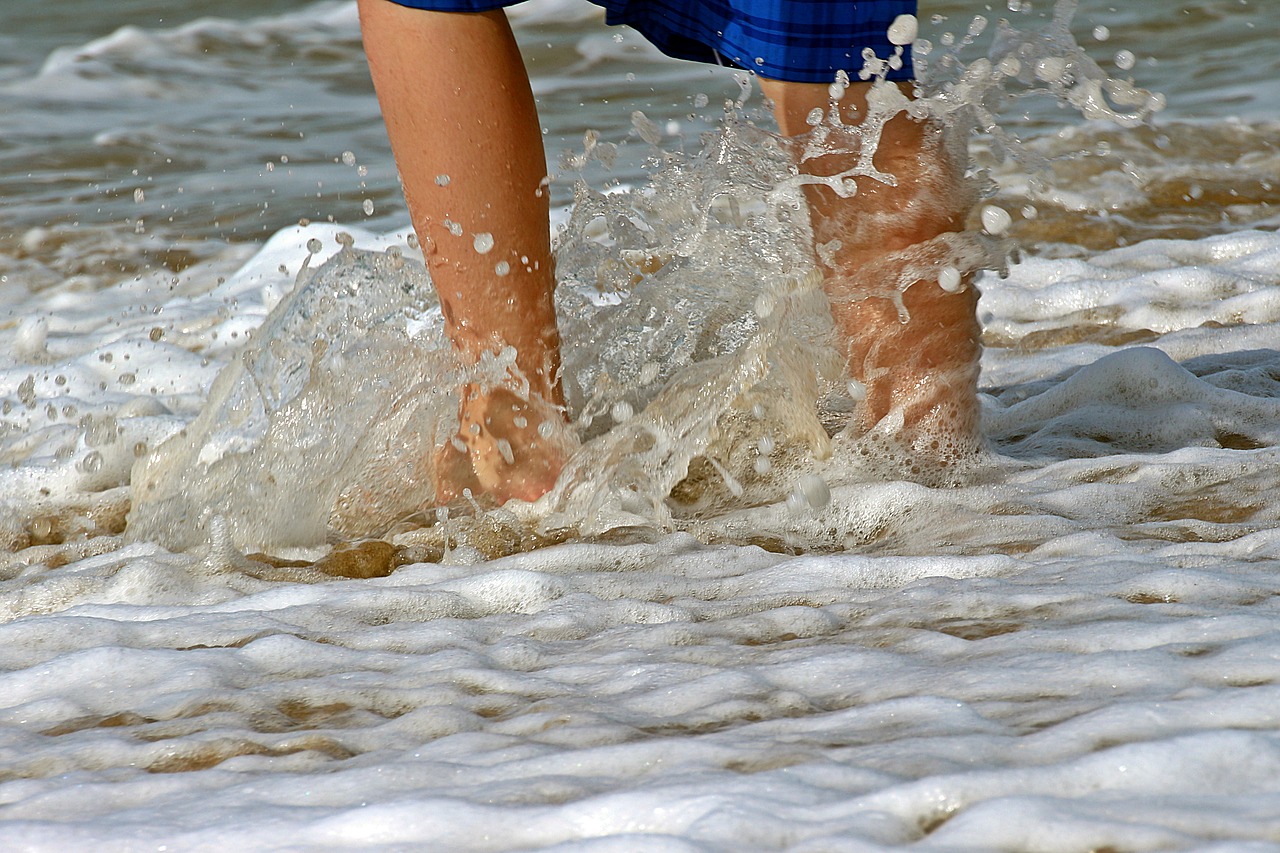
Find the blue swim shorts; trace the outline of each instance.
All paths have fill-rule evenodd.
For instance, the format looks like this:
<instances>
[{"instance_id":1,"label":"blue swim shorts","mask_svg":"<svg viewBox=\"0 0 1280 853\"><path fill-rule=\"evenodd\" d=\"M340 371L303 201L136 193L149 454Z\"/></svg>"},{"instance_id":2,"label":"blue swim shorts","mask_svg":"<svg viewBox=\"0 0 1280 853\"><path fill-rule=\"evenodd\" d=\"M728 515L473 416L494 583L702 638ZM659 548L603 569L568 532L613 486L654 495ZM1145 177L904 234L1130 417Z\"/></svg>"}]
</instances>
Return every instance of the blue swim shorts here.
<instances>
[{"instance_id":1,"label":"blue swim shorts","mask_svg":"<svg viewBox=\"0 0 1280 853\"><path fill-rule=\"evenodd\" d=\"M916 13L916 0L590 0L606 10L606 23L628 25L639 31L662 52L673 57L747 69L767 78L796 82L831 83L837 70L845 70L855 81L864 64L863 51L869 47L880 58L890 58L896 50L887 37L887 29L898 15ZM392 0L401 5L427 10L458 12L481 12L512 5L520 0ZM888 80L909 80L912 76L910 49L904 51L902 68L888 72Z\"/></svg>"}]
</instances>

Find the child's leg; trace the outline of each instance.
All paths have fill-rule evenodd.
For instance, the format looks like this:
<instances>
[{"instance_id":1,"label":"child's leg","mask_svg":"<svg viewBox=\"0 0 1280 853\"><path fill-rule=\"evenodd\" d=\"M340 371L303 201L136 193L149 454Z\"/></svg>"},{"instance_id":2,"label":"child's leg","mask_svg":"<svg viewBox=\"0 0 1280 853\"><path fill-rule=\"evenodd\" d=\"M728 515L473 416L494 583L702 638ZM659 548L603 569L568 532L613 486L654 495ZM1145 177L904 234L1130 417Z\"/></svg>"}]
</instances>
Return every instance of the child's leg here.
<instances>
[{"instance_id":1,"label":"child's leg","mask_svg":"<svg viewBox=\"0 0 1280 853\"><path fill-rule=\"evenodd\" d=\"M471 362L509 346L516 350L516 363L531 387L529 402L505 387L487 393L476 387L462 389L460 440L466 453L447 447L437 457L440 500L449 500L467 487L497 497L535 499L554 484L564 453L538 434L540 422L563 416L553 408L563 404L559 380L559 338L553 304L554 270L550 249L545 159L539 122L525 67L504 13L447 13L406 8L384 0L359 0L361 23L368 59L410 211L444 312L446 331L455 348Z\"/></svg>"},{"instance_id":2,"label":"child's leg","mask_svg":"<svg viewBox=\"0 0 1280 853\"><path fill-rule=\"evenodd\" d=\"M843 199L826 186L807 186L815 242L820 245L838 239L842 246L828 258L826 285L838 334L846 347L848 375L866 386L859 427L867 430L897 406L903 410L905 438L920 453L928 455L941 430L944 444L976 443L978 414L976 396L980 329L976 319L977 291L970 285L955 293L941 289L936 274L909 287L902 295L911 320L903 324L891 300L866 294L884 291L885 280L898 275L890 255L948 232L961 231L970 203L960 164L952 162L937 126L898 115L885 126L874 161L877 168L896 177L898 186L890 187L868 178L859 178L857 194ZM772 100L782 134L793 137L811 130L807 118L813 109L829 110L829 86L763 80L764 93ZM866 98L871 84L854 83L841 101L842 121L857 125L866 114ZM806 161L799 167L808 174L833 175L854 166L856 156L835 154Z\"/></svg>"}]
</instances>

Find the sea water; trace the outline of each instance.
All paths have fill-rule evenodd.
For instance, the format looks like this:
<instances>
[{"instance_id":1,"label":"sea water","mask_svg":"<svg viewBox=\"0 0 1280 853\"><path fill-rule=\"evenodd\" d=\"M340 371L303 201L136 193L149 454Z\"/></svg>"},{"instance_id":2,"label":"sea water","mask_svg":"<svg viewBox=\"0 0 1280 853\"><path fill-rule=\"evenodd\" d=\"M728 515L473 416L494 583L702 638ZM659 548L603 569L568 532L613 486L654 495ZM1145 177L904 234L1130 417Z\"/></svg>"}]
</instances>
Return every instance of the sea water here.
<instances>
[{"instance_id":1,"label":"sea water","mask_svg":"<svg viewBox=\"0 0 1280 853\"><path fill-rule=\"evenodd\" d=\"M1033 850L1270 848L1280 842L1280 740L1276 735L1280 375L1276 140L1270 7L1228 2L1117 11L1083 3L1070 28L1107 74L1164 93L1169 104L1150 125L1085 124L1044 97L1002 106L1014 138L978 137L973 150L1023 251L1006 278L983 276L983 420L991 464L946 488L854 471L827 447L842 400L826 395L821 300L797 236L804 218L779 195L787 163L731 74L661 60L577 8L534 4L517 13L555 159L570 402L589 449L542 508L446 515L419 507L424 461L412 452L449 412L431 293L419 270L363 71L351 5L226 7L219 19L161 18L148 3L80 16L66 32L20 10L23 37L4 34L6 199L0 238L0 453L0 613L0 812L6 845L21 849L855 850L899 846ZM989 36L1001 19L1049 28L1049 8L922 8L922 33L939 47ZM153 533L121 531L149 470L165 470ZM662 183L709 199L694 218L662 208ZM582 127L601 131L586 157Z\"/></svg>"}]
</instances>

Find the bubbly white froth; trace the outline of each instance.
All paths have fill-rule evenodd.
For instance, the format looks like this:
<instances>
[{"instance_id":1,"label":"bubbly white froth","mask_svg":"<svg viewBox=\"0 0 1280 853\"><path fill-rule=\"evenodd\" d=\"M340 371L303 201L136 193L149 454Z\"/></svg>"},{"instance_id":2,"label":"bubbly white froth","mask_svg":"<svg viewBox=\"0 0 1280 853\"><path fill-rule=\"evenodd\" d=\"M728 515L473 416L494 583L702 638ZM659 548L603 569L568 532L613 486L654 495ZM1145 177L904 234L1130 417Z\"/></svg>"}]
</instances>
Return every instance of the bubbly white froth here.
<instances>
[{"instance_id":1,"label":"bubbly white froth","mask_svg":"<svg viewBox=\"0 0 1280 853\"><path fill-rule=\"evenodd\" d=\"M1155 295L1172 330L1161 336L1185 366L1151 348L1069 344L1034 350L988 348L989 433L1013 456L1001 480L941 491L903 482L837 486L824 506L746 508L696 528L703 538L780 545L825 541L850 553L793 558L741 544L703 545L684 533L644 545L565 544L485 563L460 527L444 563L406 565L383 579L288 582L228 551L199 560L142 543L105 550L54 569L41 562L59 546L13 553L2 571L0 645L6 838L36 849L153 844L313 850L443 844L451 849L820 849L838 843L1037 847L1052 825L1055 844L1177 844L1193 838L1267 839L1280 757L1272 731L1277 583L1277 353L1258 348L1276 321L1256 312L1243 327L1199 328L1220 306L1200 284L1212 277L1245 299L1274 287L1275 234L1255 232L1202 240L1145 244L1081 260L1032 260L982 284L990 328L1071 329L1083 310L1107 310L1115 328L1150 328ZM336 247L332 234L315 228L284 236L221 288L238 293L237 310L197 292L172 305L211 329L245 328L278 266L296 270L313 235ZM6 400L31 371L73 377L84 352L129 352L130 367L158 382L178 381L184 362L129 341L106 343L90 327L49 341L60 362L6 368ZM85 487L74 457L39 461L63 426L38 427L29 460L4 474L9 496L42 483L72 494ZM125 435L173 414L121 414L151 395L128 389L82 393L87 412L110 406ZM52 378L8 416L64 404Z\"/></svg>"}]
</instances>

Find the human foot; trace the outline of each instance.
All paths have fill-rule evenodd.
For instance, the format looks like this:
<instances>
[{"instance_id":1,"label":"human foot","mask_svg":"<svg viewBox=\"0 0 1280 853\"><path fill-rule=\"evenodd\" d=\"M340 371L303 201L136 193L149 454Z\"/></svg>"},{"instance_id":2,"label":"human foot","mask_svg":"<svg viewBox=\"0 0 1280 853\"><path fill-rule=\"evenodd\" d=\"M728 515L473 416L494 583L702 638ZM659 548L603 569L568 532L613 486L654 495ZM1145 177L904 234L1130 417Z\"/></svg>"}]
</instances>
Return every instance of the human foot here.
<instances>
[{"instance_id":1,"label":"human foot","mask_svg":"<svg viewBox=\"0 0 1280 853\"><path fill-rule=\"evenodd\" d=\"M976 318L978 293L967 276L961 280L952 267L948 290L936 281L944 264L931 262L932 246L916 246L910 251L892 253L869 263L844 276L829 278L826 283L838 342L847 360L846 372L863 394L858 410L856 427L865 432L892 413L901 413L902 427L916 444L921 434L964 433L976 435L978 428L977 378L980 353L980 327ZM892 298L882 295L885 281L893 282L907 271L918 274L917 266L935 272L931 280L924 277L908 282L900 297L905 316ZM857 298L850 293L878 293Z\"/></svg>"},{"instance_id":2,"label":"human foot","mask_svg":"<svg viewBox=\"0 0 1280 853\"><path fill-rule=\"evenodd\" d=\"M564 418L563 410L546 402L535 394L530 400L503 386L484 389L474 384L463 388L459 410L459 432L436 453L437 504L444 505L470 491L472 497L488 496L501 505L512 499L534 501L553 487L562 467L575 448L576 443Z\"/></svg>"}]
</instances>

